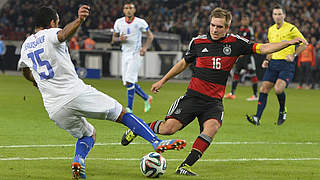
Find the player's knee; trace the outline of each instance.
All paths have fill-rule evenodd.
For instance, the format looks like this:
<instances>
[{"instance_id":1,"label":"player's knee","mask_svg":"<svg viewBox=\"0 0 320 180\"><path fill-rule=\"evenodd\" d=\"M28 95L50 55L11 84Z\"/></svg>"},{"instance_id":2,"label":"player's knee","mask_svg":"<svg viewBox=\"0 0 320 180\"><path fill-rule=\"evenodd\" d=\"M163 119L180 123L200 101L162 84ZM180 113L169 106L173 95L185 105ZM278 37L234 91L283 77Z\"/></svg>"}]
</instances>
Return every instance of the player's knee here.
<instances>
[{"instance_id":1,"label":"player's knee","mask_svg":"<svg viewBox=\"0 0 320 180\"><path fill-rule=\"evenodd\" d=\"M276 94L281 94L284 90L284 88L275 86L274 90Z\"/></svg>"},{"instance_id":2,"label":"player's knee","mask_svg":"<svg viewBox=\"0 0 320 180\"><path fill-rule=\"evenodd\" d=\"M262 84L262 86L260 88L260 92L263 93L269 93L269 91L270 91L272 87L270 87L266 85Z\"/></svg>"},{"instance_id":3,"label":"player's knee","mask_svg":"<svg viewBox=\"0 0 320 180\"><path fill-rule=\"evenodd\" d=\"M212 137L216 136L215 135L218 131L221 126L220 122L218 120L214 119L211 119L207 120L204 124L204 128L202 132L203 133L207 135L212 138Z\"/></svg>"}]
</instances>

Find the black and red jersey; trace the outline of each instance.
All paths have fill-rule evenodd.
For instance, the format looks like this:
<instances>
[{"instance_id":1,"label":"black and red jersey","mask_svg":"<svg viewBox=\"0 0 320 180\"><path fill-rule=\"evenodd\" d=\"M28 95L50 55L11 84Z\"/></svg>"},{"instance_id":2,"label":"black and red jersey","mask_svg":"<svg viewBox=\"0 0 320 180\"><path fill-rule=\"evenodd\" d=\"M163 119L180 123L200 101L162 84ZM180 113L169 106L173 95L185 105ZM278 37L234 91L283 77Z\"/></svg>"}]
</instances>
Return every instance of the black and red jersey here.
<instances>
[{"instance_id":1,"label":"black and red jersey","mask_svg":"<svg viewBox=\"0 0 320 180\"><path fill-rule=\"evenodd\" d=\"M187 63L194 63L194 67L192 69L192 78L188 86L187 95L198 96L210 100L218 99L222 99L224 96L228 75L237 59L241 55L251 54L256 52L257 43L252 43L248 40L237 35L229 34L224 37L218 40L214 40L208 35L201 35L197 37L192 39L189 45L189 49L185 55L184 58Z\"/></svg>"},{"instance_id":2,"label":"black and red jersey","mask_svg":"<svg viewBox=\"0 0 320 180\"><path fill-rule=\"evenodd\" d=\"M254 41L255 37L254 39L254 32L252 27L248 26L241 26L240 28L239 35L251 41Z\"/></svg>"}]
</instances>

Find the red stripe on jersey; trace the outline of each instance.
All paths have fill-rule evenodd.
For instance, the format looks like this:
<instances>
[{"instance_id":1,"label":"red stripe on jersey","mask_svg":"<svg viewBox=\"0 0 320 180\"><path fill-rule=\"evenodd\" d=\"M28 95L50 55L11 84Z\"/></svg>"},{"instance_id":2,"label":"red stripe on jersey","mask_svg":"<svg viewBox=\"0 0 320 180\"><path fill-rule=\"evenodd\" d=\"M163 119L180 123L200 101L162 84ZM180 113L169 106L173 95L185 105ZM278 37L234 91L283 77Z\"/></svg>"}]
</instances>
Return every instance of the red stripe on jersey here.
<instances>
[{"instance_id":1,"label":"red stripe on jersey","mask_svg":"<svg viewBox=\"0 0 320 180\"><path fill-rule=\"evenodd\" d=\"M198 78L192 78L189 84L188 88L210 97L221 99L224 97L225 90L225 86L223 85L216 84L205 81Z\"/></svg>"},{"instance_id":2,"label":"red stripe on jersey","mask_svg":"<svg viewBox=\"0 0 320 180\"><path fill-rule=\"evenodd\" d=\"M201 38L197 39L194 40L195 44L207 43L211 43L213 42L208 39L199 39Z\"/></svg>"},{"instance_id":3,"label":"red stripe on jersey","mask_svg":"<svg viewBox=\"0 0 320 180\"><path fill-rule=\"evenodd\" d=\"M196 62L196 67L203 68L216 69L227 71L231 71L232 68L238 57L224 57L218 56L214 57L208 56L210 57L197 57ZM215 67L213 68L213 59L215 59Z\"/></svg>"},{"instance_id":4,"label":"red stripe on jersey","mask_svg":"<svg viewBox=\"0 0 320 180\"><path fill-rule=\"evenodd\" d=\"M243 31L250 32L249 28L240 28L240 31Z\"/></svg>"},{"instance_id":5,"label":"red stripe on jersey","mask_svg":"<svg viewBox=\"0 0 320 180\"><path fill-rule=\"evenodd\" d=\"M233 42L237 41L237 38L231 35L228 36L228 37L220 41L220 42L227 43Z\"/></svg>"}]
</instances>

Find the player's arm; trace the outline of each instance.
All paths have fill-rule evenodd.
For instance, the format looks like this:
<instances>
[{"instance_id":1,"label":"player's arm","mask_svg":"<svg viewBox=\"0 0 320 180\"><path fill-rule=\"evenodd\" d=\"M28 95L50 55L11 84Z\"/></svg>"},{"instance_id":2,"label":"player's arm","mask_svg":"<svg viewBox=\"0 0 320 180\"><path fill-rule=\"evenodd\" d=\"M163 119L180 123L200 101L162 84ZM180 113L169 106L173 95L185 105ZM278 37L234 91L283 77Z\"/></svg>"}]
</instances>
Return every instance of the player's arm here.
<instances>
[{"instance_id":1,"label":"player's arm","mask_svg":"<svg viewBox=\"0 0 320 180\"><path fill-rule=\"evenodd\" d=\"M71 37L75 34L77 30L80 26L85 20L89 15L90 6L84 5L80 7L78 11L78 18L72 22L68 24L60 31L58 33L57 37L60 42L64 42L65 41Z\"/></svg>"},{"instance_id":2,"label":"player's arm","mask_svg":"<svg viewBox=\"0 0 320 180\"><path fill-rule=\"evenodd\" d=\"M159 92L159 89L170 79L174 77L182 72L188 67L190 63L187 63L183 57L178 63L174 65L164 77L159 81L153 84L151 90L154 94L155 93Z\"/></svg>"},{"instance_id":3,"label":"player's arm","mask_svg":"<svg viewBox=\"0 0 320 180\"><path fill-rule=\"evenodd\" d=\"M294 61L295 57L297 56L306 49L308 44L299 44L299 47L297 47L295 52L292 54L290 54L286 56L286 60L290 62ZM302 34L298 29L298 28L294 26L290 31L291 32L291 36L294 37L298 37L305 40L305 39Z\"/></svg>"},{"instance_id":4,"label":"player's arm","mask_svg":"<svg viewBox=\"0 0 320 180\"><path fill-rule=\"evenodd\" d=\"M255 48L255 52L259 54L270 54L281 50L291 45L296 45L302 43L306 45L309 43L305 40L301 38L296 38L294 39L289 41L285 41L276 43L256 44L254 48Z\"/></svg>"},{"instance_id":5,"label":"player's arm","mask_svg":"<svg viewBox=\"0 0 320 180\"><path fill-rule=\"evenodd\" d=\"M22 72L24 77L28 80L32 82L35 87L38 87L36 81L35 81L31 71L29 67L24 67L23 69L22 67Z\"/></svg>"},{"instance_id":6,"label":"player's arm","mask_svg":"<svg viewBox=\"0 0 320 180\"><path fill-rule=\"evenodd\" d=\"M119 33L113 32L112 40L112 44L119 42L120 43L124 43L126 41L127 37L127 36L123 34L119 35Z\"/></svg>"},{"instance_id":7,"label":"player's arm","mask_svg":"<svg viewBox=\"0 0 320 180\"><path fill-rule=\"evenodd\" d=\"M295 57L296 57L307 48L307 45L306 44L302 44L296 49L295 53L287 55L286 58L286 60L290 62L294 61Z\"/></svg>"},{"instance_id":8,"label":"player's arm","mask_svg":"<svg viewBox=\"0 0 320 180\"><path fill-rule=\"evenodd\" d=\"M147 39L145 43L141 49L140 51L140 55L143 56L144 56L148 48L151 47L152 42L154 38L154 37L150 29L146 32L147 35Z\"/></svg>"}]
</instances>

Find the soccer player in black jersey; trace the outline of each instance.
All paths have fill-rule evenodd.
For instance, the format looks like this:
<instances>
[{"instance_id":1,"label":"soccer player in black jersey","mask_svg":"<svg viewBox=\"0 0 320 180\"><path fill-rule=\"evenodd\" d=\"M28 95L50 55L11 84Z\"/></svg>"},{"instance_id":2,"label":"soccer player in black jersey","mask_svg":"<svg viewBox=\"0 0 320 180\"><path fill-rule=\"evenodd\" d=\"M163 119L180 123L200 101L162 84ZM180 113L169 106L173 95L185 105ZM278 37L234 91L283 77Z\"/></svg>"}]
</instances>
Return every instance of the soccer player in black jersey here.
<instances>
[{"instance_id":1,"label":"soccer player in black jersey","mask_svg":"<svg viewBox=\"0 0 320 180\"><path fill-rule=\"evenodd\" d=\"M253 53L268 54L277 51L294 44L307 42L303 39L297 38L293 40L284 42L263 44L253 43L248 40L237 35L227 34L230 26L232 17L231 12L220 8L216 8L211 12L210 21L210 32L206 35L201 35L191 40L188 50L184 57L175 65L170 70L161 80L152 85L152 92L158 93L160 89L167 81L183 71L192 63L194 63L192 78L185 95L180 97L172 104L164 121L158 120L149 124L150 127L156 134L169 135L173 134L179 130L181 130L196 118L198 118L200 129L200 134L194 142L191 151L185 160L177 169L176 174L194 176L198 175L189 168L201 157L212 141L219 128L221 127L224 114L224 110L222 102L224 95L228 75L234 64L240 55L253 54ZM128 145L136 136L131 130L127 130L122 138L121 145Z\"/></svg>"},{"instance_id":2,"label":"soccer player in black jersey","mask_svg":"<svg viewBox=\"0 0 320 180\"><path fill-rule=\"evenodd\" d=\"M251 78L252 86L253 93L251 97L247 98L247 101L254 101L258 100L257 93L257 89L258 79L256 73L256 69L255 60L253 55L246 55L244 56L239 58L236 63L234 70L232 86L231 92L225 95L226 100L227 99L235 99L236 97L235 93L237 86L240 81L240 72L244 69L248 73L248 77L250 77ZM249 15L246 14L241 17L241 24L239 32L239 35L253 42L255 38L254 37L254 33L253 29L250 25L249 27L250 22Z\"/></svg>"}]
</instances>

